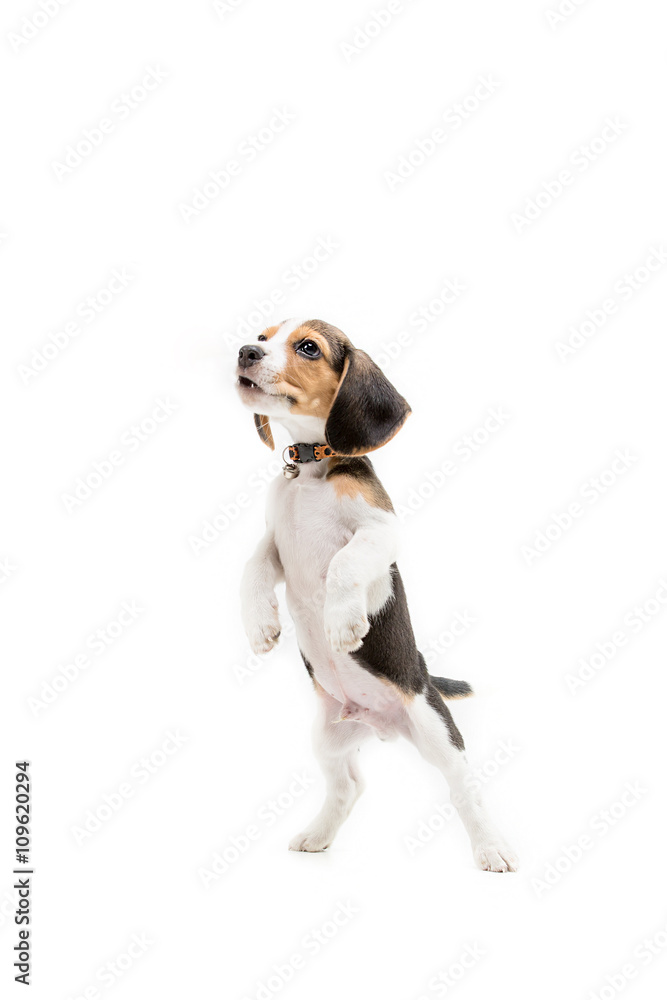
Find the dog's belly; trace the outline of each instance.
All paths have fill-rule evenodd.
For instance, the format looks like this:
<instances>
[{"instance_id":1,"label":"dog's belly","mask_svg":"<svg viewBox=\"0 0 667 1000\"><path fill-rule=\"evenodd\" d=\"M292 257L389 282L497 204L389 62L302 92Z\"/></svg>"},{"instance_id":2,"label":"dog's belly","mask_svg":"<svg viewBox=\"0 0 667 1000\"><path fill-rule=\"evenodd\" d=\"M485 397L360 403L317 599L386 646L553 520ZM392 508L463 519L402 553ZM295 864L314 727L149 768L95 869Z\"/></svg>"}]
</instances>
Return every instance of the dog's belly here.
<instances>
[{"instance_id":1,"label":"dog's belly","mask_svg":"<svg viewBox=\"0 0 667 1000\"><path fill-rule=\"evenodd\" d=\"M294 621L299 648L308 662L318 684L341 705L340 720L351 723L364 723L373 727L383 739L397 734L404 718L404 701L400 691L388 681L372 673L348 653L334 653L327 642L323 622L323 612L326 593L325 578L312 578L304 589L301 579L296 589L290 585L290 576L286 574L288 608Z\"/></svg>"},{"instance_id":2,"label":"dog's belly","mask_svg":"<svg viewBox=\"0 0 667 1000\"><path fill-rule=\"evenodd\" d=\"M339 702L341 709L337 721L366 724L375 729L383 739L397 734L402 727L405 717L405 704L397 688L371 673L348 654L330 654L328 661L320 660L317 664L311 663L315 678L322 688Z\"/></svg>"}]
</instances>

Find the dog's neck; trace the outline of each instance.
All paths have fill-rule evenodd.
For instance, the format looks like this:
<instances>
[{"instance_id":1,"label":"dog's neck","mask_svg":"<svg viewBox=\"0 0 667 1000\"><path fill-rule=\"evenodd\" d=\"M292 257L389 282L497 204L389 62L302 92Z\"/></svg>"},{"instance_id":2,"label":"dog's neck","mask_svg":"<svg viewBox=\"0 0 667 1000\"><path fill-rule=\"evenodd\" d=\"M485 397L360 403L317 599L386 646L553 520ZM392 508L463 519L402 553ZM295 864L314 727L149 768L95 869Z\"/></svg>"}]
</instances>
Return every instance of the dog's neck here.
<instances>
[{"instance_id":1,"label":"dog's neck","mask_svg":"<svg viewBox=\"0 0 667 1000\"><path fill-rule=\"evenodd\" d=\"M289 438L289 445L299 444L318 445L326 445L325 423L323 419L310 416L300 416L291 414L284 417L280 417L278 421L285 430ZM324 480L329 467L330 459L326 457L319 461L300 463L296 466L301 483L314 480ZM289 462L287 447L286 445L282 456Z\"/></svg>"},{"instance_id":2,"label":"dog's neck","mask_svg":"<svg viewBox=\"0 0 667 1000\"><path fill-rule=\"evenodd\" d=\"M291 415L280 417L278 421L285 429L289 438L288 443L324 444L326 440L325 429L325 421L318 417Z\"/></svg>"}]
</instances>

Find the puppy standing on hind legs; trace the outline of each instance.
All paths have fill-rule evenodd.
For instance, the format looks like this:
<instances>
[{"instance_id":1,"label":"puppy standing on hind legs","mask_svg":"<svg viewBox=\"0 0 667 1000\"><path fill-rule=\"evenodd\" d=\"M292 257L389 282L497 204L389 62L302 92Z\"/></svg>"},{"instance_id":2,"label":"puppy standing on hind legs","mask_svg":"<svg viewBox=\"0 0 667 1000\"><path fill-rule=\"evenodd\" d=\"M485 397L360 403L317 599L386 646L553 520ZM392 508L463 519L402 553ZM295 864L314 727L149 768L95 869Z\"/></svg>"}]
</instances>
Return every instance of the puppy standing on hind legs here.
<instances>
[{"instance_id":1,"label":"puppy standing on hind legs","mask_svg":"<svg viewBox=\"0 0 667 1000\"><path fill-rule=\"evenodd\" d=\"M284 477L276 477L268 492L266 533L246 567L242 583L243 621L254 653L269 652L280 633L275 585L283 580L300 650L319 702L313 745L328 785L324 805L309 827L290 841L292 850L321 851L330 845L364 787L358 765L358 748L374 734L385 740L402 734L446 776L453 801L470 836L475 860L481 868L493 871L515 871L516 860L487 814L470 779L462 738L443 699L470 695L468 684L430 676L414 639L402 581L395 562L396 520L391 502L366 455L385 444L398 432L411 409L366 353L355 348L340 330L319 320L287 321L269 328L238 352L237 385L242 402L253 411L258 435L267 446L274 448L271 420L279 421L292 439Z\"/></svg>"}]
</instances>

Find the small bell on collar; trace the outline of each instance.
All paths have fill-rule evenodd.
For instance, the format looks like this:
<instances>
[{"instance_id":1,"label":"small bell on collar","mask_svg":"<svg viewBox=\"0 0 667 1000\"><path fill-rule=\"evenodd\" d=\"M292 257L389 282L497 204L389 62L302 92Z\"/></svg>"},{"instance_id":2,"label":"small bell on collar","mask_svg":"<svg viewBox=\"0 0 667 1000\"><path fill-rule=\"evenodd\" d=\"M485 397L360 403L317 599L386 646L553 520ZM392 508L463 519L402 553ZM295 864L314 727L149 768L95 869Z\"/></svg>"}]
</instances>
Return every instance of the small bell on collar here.
<instances>
[{"instance_id":1,"label":"small bell on collar","mask_svg":"<svg viewBox=\"0 0 667 1000\"><path fill-rule=\"evenodd\" d=\"M282 471L285 478L289 480L297 478L300 474L300 470L297 465L285 459L285 451L289 451L289 457L299 457L296 455L292 456L292 446L288 446L283 450L282 457L285 464Z\"/></svg>"},{"instance_id":2,"label":"small bell on collar","mask_svg":"<svg viewBox=\"0 0 667 1000\"><path fill-rule=\"evenodd\" d=\"M297 478L300 473L299 469L295 464L291 463L286 463L283 468L283 474L287 480L291 480Z\"/></svg>"}]
</instances>

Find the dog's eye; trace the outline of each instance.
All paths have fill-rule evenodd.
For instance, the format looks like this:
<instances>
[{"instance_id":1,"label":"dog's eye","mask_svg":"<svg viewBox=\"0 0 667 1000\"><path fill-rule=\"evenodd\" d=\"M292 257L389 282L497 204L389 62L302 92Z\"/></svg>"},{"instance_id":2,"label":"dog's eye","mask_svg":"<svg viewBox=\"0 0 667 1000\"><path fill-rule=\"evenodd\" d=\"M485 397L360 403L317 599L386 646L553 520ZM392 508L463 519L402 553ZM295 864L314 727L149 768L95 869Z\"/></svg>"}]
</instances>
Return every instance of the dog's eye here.
<instances>
[{"instance_id":1,"label":"dog's eye","mask_svg":"<svg viewBox=\"0 0 667 1000\"><path fill-rule=\"evenodd\" d=\"M311 340L306 340L301 343L297 349L297 352L309 358L318 358L321 354L320 349L316 343Z\"/></svg>"},{"instance_id":2,"label":"dog's eye","mask_svg":"<svg viewBox=\"0 0 667 1000\"><path fill-rule=\"evenodd\" d=\"M258 341L262 341L262 342L267 340L266 336L264 334L260 334L257 339Z\"/></svg>"}]
</instances>

